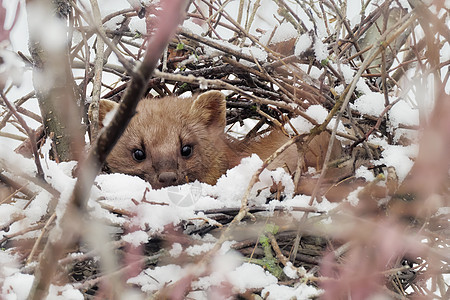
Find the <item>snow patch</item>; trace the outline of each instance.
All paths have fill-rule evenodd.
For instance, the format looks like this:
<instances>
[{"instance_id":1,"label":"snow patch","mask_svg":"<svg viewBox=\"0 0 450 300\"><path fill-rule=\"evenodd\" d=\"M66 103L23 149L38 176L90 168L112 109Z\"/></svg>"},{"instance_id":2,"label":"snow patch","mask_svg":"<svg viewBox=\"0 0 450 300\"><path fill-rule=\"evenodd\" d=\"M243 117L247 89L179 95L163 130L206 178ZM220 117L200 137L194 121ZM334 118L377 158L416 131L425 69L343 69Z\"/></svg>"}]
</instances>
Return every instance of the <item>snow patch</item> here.
<instances>
[{"instance_id":1,"label":"snow patch","mask_svg":"<svg viewBox=\"0 0 450 300\"><path fill-rule=\"evenodd\" d=\"M299 56L309 48L312 44L312 40L309 34L302 34L298 39L295 46L294 54L297 56Z\"/></svg>"},{"instance_id":2,"label":"snow patch","mask_svg":"<svg viewBox=\"0 0 450 300\"><path fill-rule=\"evenodd\" d=\"M316 39L315 43L314 44L314 52L316 57L319 62L326 61L328 60L328 52L327 45L323 43L320 39Z\"/></svg>"},{"instance_id":3,"label":"snow patch","mask_svg":"<svg viewBox=\"0 0 450 300\"><path fill-rule=\"evenodd\" d=\"M152 269L149 268L141 272L138 276L128 279L127 282L129 284L135 284L141 286L141 290L145 292L151 292L156 291L162 288L167 284L175 282L182 278L186 275L186 271L177 265L171 264L169 265L163 266Z\"/></svg>"},{"instance_id":4,"label":"snow patch","mask_svg":"<svg viewBox=\"0 0 450 300\"><path fill-rule=\"evenodd\" d=\"M292 287L273 284L266 287L262 290L261 294L264 299L271 300L280 300L301 299L309 299L314 298L320 296L324 291L313 286L307 285L303 283L296 287Z\"/></svg>"},{"instance_id":5,"label":"snow patch","mask_svg":"<svg viewBox=\"0 0 450 300\"><path fill-rule=\"evenodd\" d=\"M172 257L176 258L180 256L182 252L183 249L181 244L179 243L173 243L172 247L169 251L169 253Z\"/></svg>"},{"instance_id":6,"label":"snow patch","mask_svg":"<svg viewBox=\"0 0 450 300\"><path fill-rule=\"evenodd\" d=\"M135 247L137 247L142 244L146 243L149 239L149 237L147 233L143 231L134 231L136 232L132 232L125 235L124 234L122 238L125 242L129 243Z\"/></svg>"},{"instance_id":7,"label":"snow patch","mask_svg":"<svg viewBox=\"0 0 450 300\"><path fill-rule=\"evenodd\" d=\"M274 44L290 40L291 39L295 38L298 36L298 32L292 24L288 22L284 22L276 29L271 40L270 39L270 44ZM269 39L272 33L272 30L269 30L262 36L260 40L261 44L268 46Z\"/></svg>"},{"instance_id":8,"label":"snow patch","mask_svg":"<svg viewBox=\"0 0 450 300\"><path fill-rule=\"evenodd\" d=\"M419 126L419 110L412 108L409 104L402 100L394 105L388 112L391 125L396 129L400 124L412 126Z\"/></svg>"},{"instance_id":9,"label":"snow patch","mask_svg":"<svg viewBox=\"0 0 450 300\"><path fill-rule=\"evenodd\" d=\"M248 289L253 289L262 288L272 284L276 284L278 282L277 278L264 269L260 266L254 264L248 263L244 263L229 274L228 277L229 280L232 285L241 292L244 292Z\"/></svg>"},{"instance_id":10,"label":"snow patch","mask_svg":"<svg viewBox=\"0 0 450 300\"><path fill-rule=\"evenodd\" d=\"M361 96L355 100L354 104L350 106L362 114L372 115L371 116L379 117L385 108L385 99L383 94L379 93L372 92Z\"/></svg>"},{"instance_id":11,"label":"snow patch","mask_svg":"<svg viewBox=\"0 0 450 300\"><path fill-rule=\"evenodd\" d=\"M371 171L365 166L360 166L355 172L355 177L358 178L363 178L367 181L365 182L370 182L374 180L375 178L375 177L372 171Z\"/></svg>"}]
</instances>

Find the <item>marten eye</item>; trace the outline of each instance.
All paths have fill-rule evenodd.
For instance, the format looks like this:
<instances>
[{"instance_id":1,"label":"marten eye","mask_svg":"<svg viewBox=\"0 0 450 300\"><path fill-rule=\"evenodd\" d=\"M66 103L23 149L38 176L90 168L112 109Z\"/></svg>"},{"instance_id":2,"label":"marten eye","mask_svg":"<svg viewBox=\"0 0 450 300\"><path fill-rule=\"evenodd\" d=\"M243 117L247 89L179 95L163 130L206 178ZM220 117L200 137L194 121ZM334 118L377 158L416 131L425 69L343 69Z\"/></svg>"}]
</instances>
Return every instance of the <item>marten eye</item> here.
<instances>
[{"instance_id":1,"label":"marten eye","mask_svg":"<svg viewBox=\"0 0 450 300\"><path fill-rule=\"evenodd\" d=\"M134 151L133 149L132 155L135 160L139 162L139 161L143 161L146 157L146 156L143 150L139 149L135 149Z\"/></svg>"},{"instance_id":2,"label":"marten eye","mask_svg":"<svg viewBox=\"0 0 450 300\"><path fill-rule=\"evenodd\" d=\"M192 155L193 151L193 147L190 145L184 145L186 146L182 146L181 151L181 155L186 158L188 158Z\"/></svg>"}]
</instances>

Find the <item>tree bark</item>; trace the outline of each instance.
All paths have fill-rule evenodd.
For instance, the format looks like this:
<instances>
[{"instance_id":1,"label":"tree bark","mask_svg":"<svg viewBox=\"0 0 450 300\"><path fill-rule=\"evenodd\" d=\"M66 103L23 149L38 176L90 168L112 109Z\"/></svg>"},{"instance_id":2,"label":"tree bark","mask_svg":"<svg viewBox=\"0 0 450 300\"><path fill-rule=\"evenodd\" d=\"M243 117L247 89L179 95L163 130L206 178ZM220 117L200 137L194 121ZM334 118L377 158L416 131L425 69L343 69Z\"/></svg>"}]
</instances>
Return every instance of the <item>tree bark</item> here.
<instances>
[{"instance_id":1,"label":"tree bark","mask_svg":"<svg viewBox=\"0 0 450 300\"><path fill-rule=\"evenodd\" d=\"M59 25L56 31L66 28L65 33L57 37L67 41L67 29L66 21L71 8L66 1L58 0L52 2L40 0L28 0L27 4L28 22L30 35L29 48L33 61L33 82L42 116L45 134L52 139L53 145L52 157L58 161L67 161L79 158L80 150L84 148L84 141L81 132L81 120L76 103L75 83L70 65L68 44L61 46L59 41L52 45L47 39L46 35L53 35L59 32L45 32L53 25Z\"/></svg>"}]
</instances>

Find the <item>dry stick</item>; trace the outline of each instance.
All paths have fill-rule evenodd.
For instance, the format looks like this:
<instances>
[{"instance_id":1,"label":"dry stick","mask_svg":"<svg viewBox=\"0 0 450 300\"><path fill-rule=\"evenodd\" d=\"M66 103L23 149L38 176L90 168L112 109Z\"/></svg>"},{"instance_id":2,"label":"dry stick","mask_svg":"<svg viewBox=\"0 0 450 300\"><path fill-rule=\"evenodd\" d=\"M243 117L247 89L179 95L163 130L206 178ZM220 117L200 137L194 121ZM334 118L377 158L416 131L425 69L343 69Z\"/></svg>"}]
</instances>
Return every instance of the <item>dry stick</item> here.
<instances>
[{"instance_id":1,"label":"dry stick","mask_svg":"<svg viewBox=\"0 0 450 300\"><path fill-rule=\"evenodd\" d=\"M82 36L82 40L79 45L82 46L84 45L85 54L84 63L84 77L83 79L78 86L78 87L81 91L80 93L82 101L81 105L84 105L87 94L87 86L91 80L92 76L89 76L92 71L92 69L90 72L89 64L91 55L90 52L90 47L88 43L87 34L81 34ZM82 47L80 47L78 51L73 51L72 54L74 58L76 54L78 56L79 56L78 52L81 51ZM82 117L83 116L87 121L88 117L86 115L87 112L83 111ZM81 22L81 17L77 14L77 19L80 24ZM71 60L71 65L73 69L73 64L74 62L75 61ZM83 61L83 59L80 60Z\"/></svg>"},{"instance_id":2,"label":"dry stick","mask_svg":"<svg viewBox=\"0 0 450 300\"><path fill-rule=\"evenodd\" d=\"M134 73L133 67L131 64L122 54L109 39L104 32L104 31L97 27L95 21L92 20L91 16L86 14L71 0L69 0L69 1L71 5L83 18L95 31L101 38L106 45L116 54L117 58L119 61L130 75Z\"/></svg>"},{"instance_id":3,"label":"dry stick","mask_svg":"<svg viewBox=\"0 0 450 300\"><path fill-rule=\"evenodd\" d=\"M304 31L305 32L309 31L308 30L308 29L304 23L299 17L292 9L291 7L284 2L284 0L279 0L275 2L280 6L280 3L283 8L284 8L294 17L298 25L300 25ZM296 26L298 28L299 30L298 26Z\"/></svg>"},{"instance_id":4,"label":"dry stick","mask_svg":"<svg viewBox=\"0 0 450 300\"><path fill-rule=\"evenodd\" d=\"M57 266L54 262L60 258L66 250L70 246L79 238L81 232L76 230L82 229L87 213L86 209L89 193L95 178L107 156L123 132L130 119L134 115L138 101L142 98L148 81L160 57L176 28L181 22L186 8L189 3L183 0L162 2L162 9L159 24L166 24L160 27L150 39L148 43L144 59L139 68L132 72L133 76L111 123L100 132L98 137L88 154L87 158L80 164L80 172L65 212L62 216L58 225L60 232L59 238L49 238L40 258L35 271L35 279L28 299L44 299L48 293L50 283L56 271Z\"/></svg>"},{"instance_id":5,"label":"dry stick","mask_svg":"<svg viewBox=\"0 0 450 300\"><path fill-rule=\"evenodd\" d=\"M4 102L8 108L9 110L17 119L26 132L30 141L34 159L35 165L36 163L37 173L37 177L43 180L44 178L44 173L40 162L36 142L37 144L35 132L30 128L22 117L16 110L6 97L3 92L0 92L0 94Z\"/></svg>"},{"instance_id":6,"label":"dry stick","mask_svg":"<svg viewBox=\"0 0 450 300\"><path fill-rule=\"evenodd\" d=\"M37 239L36 240L28 257L26 261L26 265L29 265L32 261L33 258L44 235L49 229L49 227L53 222L56 218L56 213L53 213L49 219L46 222L41 233Z\"/></svg>"},{"instance_id":7,"label":"dry stick","mask_svg":"<svg viewBox=\"0 0 450 300\"><path fill-rule=\"evenodd\" d=\"M1 205L10 200L19 193L20 193L24 194L28 199L34 198L35 194L29 190L27 186L29 185L28 183L22 184L20 184L12 180L1 173L0 174L0 181L13 189L13 192L9 195L3 199L0 200L0 205Z\"/></svg>"},{"instance_id":8,"label":"dry stick","mask_svg":"<svg viewBox=\"0 0 450 300\"><path fill-rule=\"evenodd\" d=\"M261 71L258 71L250 67L248 67L230 58L224 57L223 58L224 62L228 63L233 66L237 68L243 69L260 77L263 78L277 86L286 96L286 98L282 100L284 100L288 103L293 101L290 99L295 99L294 95L291 93L281 84L277 81L260 67ZM259 66L260 66L256 59L253 61Z\"/></svg>"},{"instance_id":9,"label":"dry stick","mask_svg":"<svg viewBox=\"0 0 450 300\"><path fill-rule=\"evenodd\" d=\"M217 33L215 29L211 24L211 22L206 22L207 20L207 19L204 15L200 8L196 3L194 0L192 3L196 8L200 15L203 19L207 24L210 30L215 34L218 39L222 39L218 33Z\"/></svg>"},{"instance_id":10,"label":"dry stick","mask_svg":"<svg viewBox=\"0 0 450 300\"><path fill-rule=\"evenodd\" d=\"M6 132L0 132L0 136L2 137L9 138L14 140L23 141L27 140L27 138L26 137L15 134L13 134Z\"/></svg>"},{"instance_id":11,"label":"dry stick","mask_svg":"<svg viewBox=\"0 0 450 300\"><path fill-rule=\"evenodd\" d=\"M129 8L131 9L126 9L119 11L111 13L113 14L108 15L102 20L102 24L119 15L129 13L127 14L136 15L133 8ZM93 35L95 31L93 30L87 30L85 34L83 35L87 40ZM71 51L74 53L78 53L83 46L83 45L84 44L80 43ZM83 31L80 27L80 32Z\"/></svg>"},{"instance_id":12,"label":"dry stick","mask_svg":"<svg viewBox=\"0 0 450 300\"><path fill-rule=\"evenodd\" d=\"M352 42L357 52L360 52L360 49L356 39L351 28L346 19L342 14L341 10L339 8L334 1L335 0L330 0L331 2L331 7L336 12L339 17L339 18L343 23L347 31L350 36ZM329 4L328 1L324 1L324 4L328 6L330 6L330 2ZM361 61L364 61L363 57L361 55L360 57Z\"/></svg>"},{"instance_id":13,"label":"dry stick","mask_svg":"<svg viewBox=\"0 0 450 300\"><path fill-rule=\"evenodd\" d=\"M237 18L237 22L240 24L242 21L243 12L244 8L245 1L244 0L240 0L238 14ZM250 6L250 3L249 4Z\"/></svg>"},{"instance_id":14,"label":"dry stick","mask_svg":"<svg viewBox=\"0 0 450 300\"><path fill-rule=\"evenodd\" d=\"M319 1L319 7L320 7L323 18L323 22L327 32L327 36L331 36L331 31L330 33L329 25L326 12L325 11L323 6L323 2L321 1Z\"/></svg>"},{"instance_id":15,"label":"dry stick","mask_svg":"<svg viewBox=\"0 0 450 300\"><path fill-rule=\"evenodd\" d=\"M400 98L399 98L397 99L385 107L383 111L380 114L375 125L372 127L370 129L367 133L364 138L364 140L367 140L368 138L376 128L377 131L381 123L383 116L396 104L402 99Z\"/></svg>"},{"instance_id":16,"label":"dry stick","mask_svg":"<svg viewBox=\"0 0 450 300\"><path fill-rule=\"evenodd\" d=\"M312 118L304 112L283 102L265 99L256 96L248 93L242 89L220 80L216 80L206 79L202 77L196 77L192 75L185 76L180 74L166 73L155 70L154 75L161 78L172 81L183 82L191 83L200 85L201 84L207 84L208 86L230 90L237 92L251 99L255 102L260 104L271 105L281 108L294 113L302 117L308 121L315 126L319 126L316 120ZM345 133L336 133L337 135L348 139L354 141L359 140L355 137ZM331 119L331 118L327 121L327 125ZM326 130L324 126L324 128L320 130Z\"/></svg>"},{"instance_id":17,"label":"dry stick","mask_svg":"<svg viewBox=\"0 0 450 300\"><path fill-rule=\"evenodd\" d=\"M256 14L257 11L261 5L260 2L262 0L256 0L256 1L253 6L252 15L251 13L250 18L246 24L246 28L245 26L246 31L249 31L252 24L253 24L254 18Z\"/></svg>"},{"instance_id":18,"label":"dry stick","mask_svg":"<svg viewBox=\"0 0 450 300\"><path fill-rule=\"evenodd\" d=\"M195 77L191 75L185 76L177 74L167 73L161 72L156 69L154 73L156 77L163 78L167 80L187 82L197 84L206 84L213 87L226 89L230 90L235 91L251 99L257 103L269 105L273 105L277 107L281 108L294 113L304 118L313 124L318 126L318 123L304 112L283 102L265 99L256 96L248 93L241 89L223 81L219 80L214 80L206 79L202 77Z\"/></svg>"},{"instance_id":19,"label":"dry stick","mask_svg":"<svg viewBox=\"0 0 450 300\"><path fill-rule=\"evenodd\" d=\"M226 0L225 3L224 3L217 9L215 13L210 16L206 21L208 23L218 15L225 7L231 0Z\"/></svg>"},{"instance_id":20,"label":"dry stick","mask_svg":"<svg viewBox=\"0 0 450 300\"><path fill-rule=\"evenodd\" d=\"M277 82L266 70L262 68L258 61L254 57L254 61L260 70L261 73L265 74L267 79L273 84L279 87L280 90L287 96L289 101L286 102L294 101L290 99L296 99L295 95L288 91L282 84ZM251 52L252 56L254 55Z\"/></svg>"},{"instance_id":21,"label":"dry stick","mask_svg":"<svg viewBox=\"0 0 450 300\"><path fill-rule=\"evenodd\" d=\"M225 10L222 15L224 17L237 28L239 33L242 33L247 37L254 43L258 45L267 51L267 52L273 56L273 58L279 59L279 54L275 52L266 46L259 42L259 40L254 37L254 36L250 34L238 23L231 17L230 17L226 11ZM209 1L203 0L203 2L211 8L218 10L214 7L212 5ZM253 62L253 59L249 61Z\"/></svg>"},{"instance_id":22,"label":"dry stick","mask_svg":"<svg viewBox=\"0 0 450 300\"><path fill-rule=\"evenodd\" d=\"M88 259L93 258L99 255L99 249L95 249L82 254L74 256L70 254L69 253L66 257L59 260L58 263L59 266L64 266L70 264L74 264L74 263L83 261ZM120 240L118 241L111 241L104 245L102 246L104 247L112 249L118 249L127 245L127 242L123 241L124 240Z\"/></svg>"},{"instance_id":23,"label":"dry stick","mask_svg":"<svg viewBox=\"0 0 450 300\"><path fill-rule=\"evenodd\" d=\"M17 108L35 95L35 92L33 91L15 101L14 104ZM8 111L6 115L3 118L0 123L0 129L4 128L7 122L12 115L13 113L10 111Z\"/></svg>"},{"instance_id":24,"label":"dry stick","mask_svg":"<svg viewBox=\"0 0 450 300\"><path fill-rule=\"evenodd\" d=\"M381 5L362 21L357 31L354 35L355 37L355 41L351 41L350 43L346 43L342 48L341 52L338 54L338 58L341 58L345 53L348 50L354 45L354 42L358 40L376 21L381 13L381 9L386 6L389 6L391 1L384 1ZM348 40L349 36L344 39Z\"/></svg>"},{"instance_id":25,"label":"dry stick","mask_svg":"<svg viewBox=\"0 0 450 300\"><path fill-rule=\"evenodd\" d=\"M37 224L29 227L16 232L11 234L3 234L3 238L1 239L0 240L0 245L4 243L6 241L15 237L17 237L23 235L27 233L41 229L44 225L45 224Z\"/></svg>"},{"instance_id":26,"label":"dry stick","mask_svg":"<svg viewBox=\"0 0 450 300\"><path fill-rule=\"evenodd\" d=\"M178 31L181 35L209 46L228 54L230 54L238 58L240 58L248 61L253 63L254 61L252 56L243 53L226 46L223 43L217 42L211 39L194 34L186 29L180 28Z\"/></svg>"},{"instance_id":27,"label":"dry stick","mask_svg":"<svg viewBox=\"0 0 450 300\"><path fill-rule=\"evenodd\" d=\"M99 125L99 114L98 109L101 91L101 85L103 68L104 60L104 42L102 38L97 39L96 48L96 54L94 70L94 75L92 97L92 104L94 109L90 110L92 111L91 130L92 134L91 138L94 139L97 137ZM103 27L102 27L100 10L98 5L97 0L90 0L93 13L94 22L98 31L104 33Z\"/></svg>"},{"instance_id":28,"label":"dry stick","mask_svg":"<svg viewBox=\"0 0 450 300\"><path fill-rule=\"evenodd\" d=\"M303 212L307 211L313 213L322 214L326 212L324 211L318 210L317 208L311 207L301 207L295 206L288 209L286 207L282 206L276 206L272 207L271 205L270 209L274 211L299 211ZM205 214L205 215L212 214L228 214L233 215L237 213L239 209L240 208L220 208L218 209L197 210L194 212L198 213L201 212ZM251 206L253 207L249 208L249 212L253 213L258 212L267 211L267 206Z\"/></svg>"},{"instance_id":29,"label":"dry stick","mask_svg":"<svg viewBox=\"0 0 450 300\"><path fill-rule=\"evenodd\" d=\"M276 257L285 267L289 261L282 253L275 237L272 233L266 233L266 234L270 241L272 248L274 251L276 255Z\"/></svg>"},{"instance_id":30,"label":"dry stick","mask_svg":"<svg viewBox=\"0 0 450 300\"><path fill-rule=\"evenodd\" d=\"M20 105L18 108L16 104L16 110L23 115L24 115L36 121L37 122L42 124L42 120L41 116L29 110L22 107Z\"/></svg>"},{"instance_id":31,"label":"dry stick","mask_svg":"<svg viewBox=\"0 0 450 300\"><path fill-rule=\"evenodd\" d=\"M118 16L127 14L127 15L131 14L131 16L137 16L137 14L133 8L128 8L118 11L114 12L106 16L102 19L102 24L103 24L115 17Z\"/></svg>"}]
</instances>

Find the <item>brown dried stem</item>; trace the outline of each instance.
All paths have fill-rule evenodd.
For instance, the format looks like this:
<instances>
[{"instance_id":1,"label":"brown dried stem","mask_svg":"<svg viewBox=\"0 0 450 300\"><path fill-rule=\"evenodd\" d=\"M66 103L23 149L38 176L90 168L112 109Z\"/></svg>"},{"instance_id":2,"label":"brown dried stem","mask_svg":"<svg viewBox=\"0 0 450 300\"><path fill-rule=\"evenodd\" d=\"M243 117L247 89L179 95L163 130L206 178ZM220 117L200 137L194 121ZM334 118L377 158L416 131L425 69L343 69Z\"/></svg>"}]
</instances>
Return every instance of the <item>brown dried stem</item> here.
<instances>
[{"instance_id":1,"label":"brown dried stem","mask_svg":"<svg viewBox=\"0 0 450 300\"><path fill-rule=\"evenodd\" d=\"M37 149L36 136L33 130L28 126L26 122L22 117L16 110L15 108L9 101L6 97L3 92L0 92L0 94L5 104L8 108L10 112L14 115L21 125L26 132L31 142L31 146L35 164L36 166L37 174L36 174L38 178L43 180L44 178L44 174L40 161Z\"/></svg>"}]
</instances>

